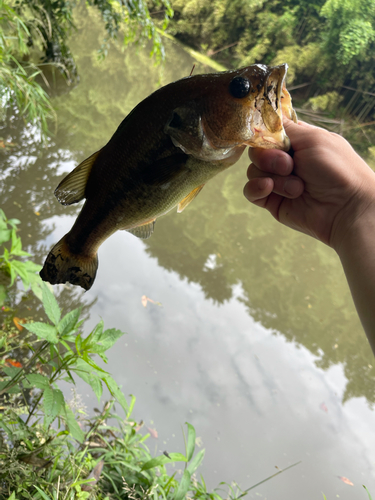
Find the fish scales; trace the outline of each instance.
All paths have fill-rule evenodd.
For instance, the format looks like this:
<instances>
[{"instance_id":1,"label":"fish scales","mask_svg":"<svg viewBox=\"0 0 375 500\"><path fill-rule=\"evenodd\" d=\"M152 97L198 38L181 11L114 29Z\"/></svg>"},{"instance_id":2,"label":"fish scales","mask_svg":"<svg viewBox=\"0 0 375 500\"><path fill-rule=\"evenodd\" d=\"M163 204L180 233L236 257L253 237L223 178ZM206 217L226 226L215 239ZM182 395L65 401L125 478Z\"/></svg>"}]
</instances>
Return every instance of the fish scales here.
<instances>
[{"instance_id":1,"label":"fish scales","mask_svg":"<svg viewBox=\"0 0 375 500\"><path fill-rule=\"evenodd\" d=\"M72 228L51 250L40 274L43 279L53 284L69 282L87 290L93 285L98 265L97 252L100 245L117 230L126 230L142 238L150 237L154 228L155 220L177 206L179 213L194 199L209 179L235 163L241 155L246 146L255 147L289 149L289 142L282 124L283 115L296 120L290 97L285 86L286 64L273 67L254 65L234 71L188 77L164 86L139 103L123 121L105 146L82 163L59 184L55 192L60 203L69 204L87 199Z\"/></svg>"}]
</instances>

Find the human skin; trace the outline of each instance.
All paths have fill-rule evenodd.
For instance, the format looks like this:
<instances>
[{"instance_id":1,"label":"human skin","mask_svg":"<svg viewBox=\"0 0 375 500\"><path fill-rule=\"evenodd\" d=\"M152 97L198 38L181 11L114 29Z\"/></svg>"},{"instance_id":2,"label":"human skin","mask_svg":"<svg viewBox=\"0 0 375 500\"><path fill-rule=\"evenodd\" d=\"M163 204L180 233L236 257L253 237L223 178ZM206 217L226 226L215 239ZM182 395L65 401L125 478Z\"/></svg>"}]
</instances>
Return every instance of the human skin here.
<instances>
[{"instance_id":1,"label":"human skin","mask_svg":"<svg viewBox=\"0 0 375 500\"><path fill-rule=\"evenodd\" d=\"M284 126L289 137L294 151L293 158L285 152L278 150L249 149L249 155L252 162L247 171L248 181L244 188L244 195L252 203L268 210L275 219L287 226L314 237L333 248L340 258L359 316L372 349L375 355L375 174L343 137L300 121L296 124L289 120L285 120Z\"/></svg>"}]
</instances>

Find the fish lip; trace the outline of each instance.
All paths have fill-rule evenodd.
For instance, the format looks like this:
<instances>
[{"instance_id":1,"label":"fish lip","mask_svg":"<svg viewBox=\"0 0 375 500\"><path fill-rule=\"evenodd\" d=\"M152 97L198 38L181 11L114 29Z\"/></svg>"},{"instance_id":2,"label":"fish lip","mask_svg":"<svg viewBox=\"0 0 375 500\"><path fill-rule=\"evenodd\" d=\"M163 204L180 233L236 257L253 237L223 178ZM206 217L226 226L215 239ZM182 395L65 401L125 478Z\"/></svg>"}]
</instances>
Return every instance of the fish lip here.
<instances>
[{"instance_id":1,"label":"fish lip","mask_svg":"<svg viewBox=\"0 0 375 500\"><path fill-rule=\"evenodd\" d=\"M279 79L277 91L277 97L278 109L280 112L280 117L282 118L281 98L282 90L285 84L286 74L287 76L288 65L287 63L283 63L285 64L279 66L282 68L283 72Z\"/></svg>"},{"instance_id":2,"label":"fish lip","mask_svg":"<svg viewBox=\"0 0 375 500\"><path fill-rule=\"evenodd\" d=\"M268 149L272 149L276 148L286 151L290 150L290 141L286 134L283 124L283 110L282 103L283 89L285 89L285 82L288 66L285 62L284 64L267 68L267 71L264 77L264 81L254 105L254 111L261 114L260 120L255 128L254 120L251 125L253 136L244 143L251 147L260 147ZM267 120L267 116L263 114L263 105L268 106L270 116L274 122L274 126Z\"/></svg>"},{"instance_id":3,"label":"fish lip","mask_svg":"<svg viewBox=\"0 0 375 500\"><path fill-rule=\"evenodd\" d=\"M288 63L283 63L283 64L276 66L271 67L265 79L264 86L264 95L268 97L268 91L267 91L269 80L275 70L278 70L279 72L277 87L275 105L276 109L275 110L282 119L281 98L282 90L285 83L285 80L288 68Z\"/></svg>"}]
</instances>

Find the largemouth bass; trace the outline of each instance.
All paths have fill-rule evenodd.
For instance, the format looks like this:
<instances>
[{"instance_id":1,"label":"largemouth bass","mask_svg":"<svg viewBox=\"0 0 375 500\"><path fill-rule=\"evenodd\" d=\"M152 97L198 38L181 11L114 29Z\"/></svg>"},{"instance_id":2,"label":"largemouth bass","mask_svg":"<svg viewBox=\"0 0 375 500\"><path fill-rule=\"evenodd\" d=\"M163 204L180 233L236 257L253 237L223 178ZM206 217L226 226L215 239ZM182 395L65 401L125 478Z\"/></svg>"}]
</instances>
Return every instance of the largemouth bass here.
<instances>
[{"instance_id":1,"label":"largemouth bass","mask_svg":"<svg viewBox=\"0 0 375 500\"><path fill-rule=\"evenodd\" d=\"M198 194L209 179L235 163L247 145L251 147L289 149L290 143L282 124L282 114L296 121L296 115L292 107L290 95L285 88L286 64L273 67L256 64L238 70L219 73L191 76L162 87L138 104L123 121L107 144L76 167L56 188L55 194L60 203L68 205L87 199L72 228L51 250L40 273L43 280L53 284L69 282L88 290L94 282L98 265L97 251L100 245L117 230L126 230L139 238L148 238L154 230L155 220L177 206L177 211L181 213Z\"/></svg>"}]
</instances>

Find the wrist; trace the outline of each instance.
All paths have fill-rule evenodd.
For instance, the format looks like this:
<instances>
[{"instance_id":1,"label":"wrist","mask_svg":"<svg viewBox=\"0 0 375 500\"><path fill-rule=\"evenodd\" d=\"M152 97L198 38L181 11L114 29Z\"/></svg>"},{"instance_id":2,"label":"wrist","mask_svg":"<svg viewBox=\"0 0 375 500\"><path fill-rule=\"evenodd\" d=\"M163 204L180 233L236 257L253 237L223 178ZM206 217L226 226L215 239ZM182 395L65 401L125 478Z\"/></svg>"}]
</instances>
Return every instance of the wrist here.
<instances>
[{"instance_id":1,"label":"wrist","mask_svg":"<svg viewBox=\"0 0 375 500\"><path fill-rule=\"evenodd\" d=\"M375 257L375 199L371 203L361 204L356 207L349 206L345 213L341 215L334 225L331 238L330 245L336 252L339 256L341 260L348 256L353 257L364 253L371 252Z\"/></svg>"}]
</instances>

